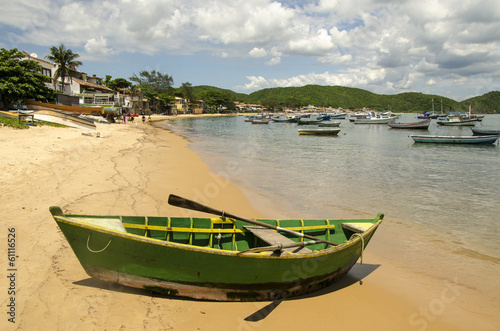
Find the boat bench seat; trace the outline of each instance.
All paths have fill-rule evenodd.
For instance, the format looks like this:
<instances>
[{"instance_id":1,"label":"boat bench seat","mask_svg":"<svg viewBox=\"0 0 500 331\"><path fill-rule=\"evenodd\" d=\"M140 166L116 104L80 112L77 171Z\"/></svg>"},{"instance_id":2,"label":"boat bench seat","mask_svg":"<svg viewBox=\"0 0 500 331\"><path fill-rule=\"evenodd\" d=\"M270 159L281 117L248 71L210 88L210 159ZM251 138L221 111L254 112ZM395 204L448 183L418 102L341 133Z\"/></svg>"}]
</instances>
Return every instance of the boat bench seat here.
<instances>
[{"instance_id":1,"label":"boat bench seat","mask_svg":"<svg viewBox=\"0 0 500 331\"><path fill-rule=\"evenodd\" d=\"M272 229L259 226L244 226L245 229L253 233L257 237L269 244L274 245L278 243L285 244L291 244L296 242L286 237ZM281 250L284 252L289 252L293 253L302 252L300 253L313 252L309 248L305 247L292 247L290 248L285 248Z\"/></svg>"},{"instance_id":2,"label":"boat bench seat","mask_svg":"<svg viewBox=\"0 0 500 331\"><path fill-rule=\"evenodd\" d=\"M371 223L342 223L342 228L350 231L356 233L362 233L368 230L373 224Z\"/></svg>"}]
</instances>

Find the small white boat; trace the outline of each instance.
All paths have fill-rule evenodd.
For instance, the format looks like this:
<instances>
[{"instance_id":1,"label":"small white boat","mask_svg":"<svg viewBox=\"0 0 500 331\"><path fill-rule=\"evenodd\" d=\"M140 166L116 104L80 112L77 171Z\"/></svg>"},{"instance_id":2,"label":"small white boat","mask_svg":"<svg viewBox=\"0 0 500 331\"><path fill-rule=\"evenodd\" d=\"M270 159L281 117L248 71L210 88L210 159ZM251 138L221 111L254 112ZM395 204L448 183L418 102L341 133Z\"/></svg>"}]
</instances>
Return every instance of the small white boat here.
<instances>
[{"instance_id":1,"label":"small white boat","mask_svg":"<svg viewBox=\"0 0 500 331\"><path fill-rule=\"evenodd\" d=\"M371 112L367 118L357 118L351 119L349 120L355 124L385 124L394 123L398 116L386 114L376 114L375 112Z\"/></svg>"},{"instance_id":2,"label":"small white boat","mask_svg":"<svg viewBox=\"0 0 500 331\"><path fill-rule=\"evenodd\" d=\"M388 126L392 128L399 129L428 129L431 119L427 119L422 121L409 123L388 123Z\"/></svg>"}]
</instances>

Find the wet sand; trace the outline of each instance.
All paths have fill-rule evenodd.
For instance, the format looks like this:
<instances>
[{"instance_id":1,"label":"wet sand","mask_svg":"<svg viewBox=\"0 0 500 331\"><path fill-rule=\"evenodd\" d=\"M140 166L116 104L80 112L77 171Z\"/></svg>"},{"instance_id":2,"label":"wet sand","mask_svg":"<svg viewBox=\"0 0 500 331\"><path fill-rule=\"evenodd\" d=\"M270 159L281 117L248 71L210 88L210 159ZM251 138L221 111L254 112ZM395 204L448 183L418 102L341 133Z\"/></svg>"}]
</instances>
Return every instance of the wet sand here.
<instances>
[{"instance_id":1,"label":"wet sand","mask_svg":"<svg viewBox=\"0 0 500 331\"><path fill-rule=\"evenodd\" d=\"M239 188L210 172L208 166L193 152L187 148L188 142L181 137L149 125L130 124L96 125L101 137L82 135L82 130L68 128L34 127L27 130L0 128L0 158L2 167L0 198L2 209L0 220L1 274L5 275L8 269L7 236L9 229L15 229L15 295L8 295L10 280L3 275L0 281L0 304L3 308L0 320L2 330L226 330L324 329L437 330L494 330L500 327L499 319L493 313L498 307L471 310L464 303L476 298L468 295L467 288L444 279L431 279L411 273L370 251L372 245L377 250L391 248L380 239L385 237L382 223L380 238L377 232L364 255L364 264L357 264L346 277L331 287L304 297L272 302L223 303L173 299L154 295L149 292L91 279L86 274L48 211L49 206L58 205L68 213L127 215L195 216L200 214L167 205L168 195L172 193L247 217L279 217L267 206L260 206ZM8 303L15 296L15 323L8 322Z\"/></svg>"}]
</instances>

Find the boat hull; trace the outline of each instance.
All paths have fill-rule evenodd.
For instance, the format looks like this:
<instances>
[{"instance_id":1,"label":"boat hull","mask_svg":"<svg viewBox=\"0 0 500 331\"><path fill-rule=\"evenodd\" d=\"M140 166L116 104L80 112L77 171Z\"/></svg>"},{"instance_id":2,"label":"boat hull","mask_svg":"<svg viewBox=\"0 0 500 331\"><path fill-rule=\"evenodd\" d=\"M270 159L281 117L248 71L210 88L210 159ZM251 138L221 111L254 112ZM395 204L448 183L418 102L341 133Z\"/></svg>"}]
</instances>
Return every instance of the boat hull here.
<instances>
[{"instance_id":1,"label":"boat hull","mask_svg":"<svg viewBox=\"0 0 500 331\"><path fill-rule=\"evenodd\" d=\"M415 135L411 136L415 143L432 143L455 144L492 144L496 142L499 137L497 136L437 136L425 135L421 136Z\"/></svg>"},{"instance_id":2,"label":"boat hull","mask_svg":"<svg viewBox=\"0 0 500 331\"><path fill-rule=\"evenodd\" d=\"M500 135L500 130L493 130L483 129L471 128L473 135L481 136L490 135L496 136Z\"/></svg>"},{"instance_id":3,"label":"boat hull","mask_svg":"<svg viewBox=\"0 0 500 331\"><path fill-rule=\"evenodd\" d=\"M430 119L426 119L428 120L418 122L410 123L388 123L388 126L395 129L428 129L429 126L431 121Z\"/></svg>"},{"instance_id":4,"label":"boat hull","mask_svg":"<svg viewBox=\"0 0 500 331\"><path fill-rule=\"evenodd\" d=\"M91 130L96 130L96 126L93 121L82 118L76 116L63 113L59 111L51 110L37 110L32 113L35 120L49 122L63 125L80 129Z\"/></svg>"},{"instance_id":5,"label":"boat hull","mask_svg":"<svg viewBox=\"0 0 500 331\"><path fill-rule=\"evenodd\" d=\"M319 128L317 129L299 129L298 131L299 135L338 135L338 133L342 130L338 129Z\"/></svg>"},{"instance_id":6,"label":"boat hull","mask_svg":"<svg viewBox=\"0 0 500 331\"><path fill-rule=\"evenodd\" d=\"M126 286L144 289L172 296L219 301L246 301L271 300L305 294L326 287L348 272L358 259L379 225L382 221L383 215L379 215L376 219L370 220L372 226L364 232L337 246L302 254L285 253L279 254L271 252L239 254L242 252L175 243L117 231L94 225L81 223L76 219L68 217L54 217L82 266L89 276L106 281L110 281Z\"/></svg>"}]
</instances>

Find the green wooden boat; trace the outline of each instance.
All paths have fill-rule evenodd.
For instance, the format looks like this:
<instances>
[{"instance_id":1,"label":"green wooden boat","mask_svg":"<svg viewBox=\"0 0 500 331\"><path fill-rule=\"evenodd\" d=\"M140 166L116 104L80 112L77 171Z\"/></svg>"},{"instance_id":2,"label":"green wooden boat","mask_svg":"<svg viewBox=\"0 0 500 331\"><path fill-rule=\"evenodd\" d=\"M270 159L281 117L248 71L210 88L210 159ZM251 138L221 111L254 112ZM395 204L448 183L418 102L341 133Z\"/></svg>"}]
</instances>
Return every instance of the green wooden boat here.
<instances>
[{"instance_id":1,"label":"green wooden boat","mask_svg":"<svg viewBox=\"0 0 500 331\"><path fill-rule=\"evenodd\" d=\"M359 258L383 218L383 213L372 219L331 220L327 219L296 219L280 220L262 219L257 221L280 230L315 238L316 240L293 236L286 232L282 234L272 229L260 226L249 226L246 222L226 216L213 218L191 217L103 216L64 214L60 207L50 207L51 213L86 272L90 277L174 296L217 301L244 301L271 300L305 294L327 286L349 271ZM321 241L333 242L338 245L330 245Z\"/></svg>"}]
</instances>

